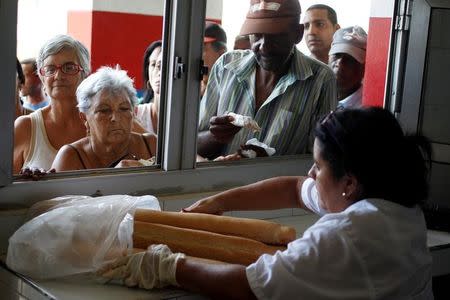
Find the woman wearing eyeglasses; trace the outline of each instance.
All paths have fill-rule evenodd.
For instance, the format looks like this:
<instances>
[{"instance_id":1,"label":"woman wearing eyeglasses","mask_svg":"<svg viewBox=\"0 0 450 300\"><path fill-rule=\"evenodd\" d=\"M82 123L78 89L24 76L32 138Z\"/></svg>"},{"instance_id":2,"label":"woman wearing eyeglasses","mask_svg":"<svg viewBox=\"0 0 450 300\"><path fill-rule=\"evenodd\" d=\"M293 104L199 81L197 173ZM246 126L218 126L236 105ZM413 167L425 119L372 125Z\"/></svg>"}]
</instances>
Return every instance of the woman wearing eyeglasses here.
<instances>
[{"instance_id":1,"label":"woman wearing eyeglasses","mask_svg":"<svg viewBox=\"0 0 450 300\"><path fill-rule=\"evenodd\" d=\"M85 136L86 130L79 116L75 92L79 84L90 72L90 59L88 49L78 41L67 35L58 35L45 43L39 51L37 59L37 68L46 93L50 99L50 103L47 107L40 109L29 115L20 117L15 121L14 136L14 173L18 173L23 168L42 168L46 170L50 169L57 152L63 145L71 143Z\"/></svg>"},{"instance_id":2,"label":"woman wearing eyeglasses","mask_svg":"<svg viewBox=\"0 0 450 300\"><path fill-rule=\"evenodd\" d=\"M323 216L317 222L304 232L302 236L289 244L287 250L270 255L263 255L254 263L248 266L225 264L213 264L177 253L173 253L164 245L153 246L146 251L123 258L101 269L97 274L110 279L122 279L125 285L149 288L176 285L217 298L232 299L433 299L431 287L431 257L426 245L426 226L420 205L427 197L427 163L430 159L430 144L421 137L405 136L399 124L391 113L380 108L368 108L337 111L330 114L316 126L313 155L314 163L309 172L309 177L279 177L223 192L199 201L184 211L220 214L226 211L237 210L275 209L293 207L303 208Z\"/></svg>"}]
</instances>

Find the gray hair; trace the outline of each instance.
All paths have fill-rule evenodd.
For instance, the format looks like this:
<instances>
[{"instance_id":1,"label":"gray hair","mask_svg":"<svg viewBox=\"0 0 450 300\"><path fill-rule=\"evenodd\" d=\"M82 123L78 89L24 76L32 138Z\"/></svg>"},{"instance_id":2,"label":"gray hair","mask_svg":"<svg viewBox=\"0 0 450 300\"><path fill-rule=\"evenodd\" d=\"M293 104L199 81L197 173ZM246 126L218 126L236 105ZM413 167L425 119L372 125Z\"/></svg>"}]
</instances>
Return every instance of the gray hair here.
<instances>
[{"instance_id":1,"label":"gray hair","mask_svg":"<svg viewBox=\"0 0 450 300\"><path fill-rule=\"evenodd\" d=\"M93 98L102 91L106 91L112 93L125 92L133 109L138 101L136 94L136 91L133 85L133 80L128 76L126 71L122 70L117 66L116 68L106 67L102 67L82 81L78 87L76 93L78 104L77 106L80 112L86 113L91 106Z\"/></svg>"},{"instance_id":2,"label":"gray hair","mask_svg":"<svg viewBox=\"0 0 450 300\"><path fill-rule=\"evenodd\" d=\"M76 40L70 36L66 35L57 35L51 39L46 42L40 49L36 60L37 66L37 70L40 70L43 66L44 60L48 57L56 54L65 49L73 50L75 53L83 70L81 72L82 78L86 78L90 73L90 57L88 49L80 42ZM38 72L39 76L41 77L40 73Z\"/></svg>"}]
</instances>

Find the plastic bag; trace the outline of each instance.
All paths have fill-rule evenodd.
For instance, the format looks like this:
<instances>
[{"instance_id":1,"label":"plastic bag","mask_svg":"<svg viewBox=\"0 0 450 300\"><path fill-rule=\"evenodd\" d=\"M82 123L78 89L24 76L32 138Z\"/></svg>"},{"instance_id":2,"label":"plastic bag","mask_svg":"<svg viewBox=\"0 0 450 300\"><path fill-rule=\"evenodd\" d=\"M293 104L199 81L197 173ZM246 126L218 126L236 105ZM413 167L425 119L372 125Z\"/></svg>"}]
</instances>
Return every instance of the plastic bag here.
<instances>
[{"instance_id":1,"label":"plastic bag","mask_svg":"<svg viewBox=\"0 0 450 300\"><path fill-rule=\"evenodd\" d=\"M61 277L94 271L106 262L117 258L125 254L132 249L133 217L136 207L142 207L160 210L159 204L156 198L152 196L135 197L124 195L115 195L93 198L86 198L86 196L71 196L72 198L44 213L30 220L17 230L9 240L6 264L13 270L36 279L44 279Z\"/></svg>"}]
</instances>

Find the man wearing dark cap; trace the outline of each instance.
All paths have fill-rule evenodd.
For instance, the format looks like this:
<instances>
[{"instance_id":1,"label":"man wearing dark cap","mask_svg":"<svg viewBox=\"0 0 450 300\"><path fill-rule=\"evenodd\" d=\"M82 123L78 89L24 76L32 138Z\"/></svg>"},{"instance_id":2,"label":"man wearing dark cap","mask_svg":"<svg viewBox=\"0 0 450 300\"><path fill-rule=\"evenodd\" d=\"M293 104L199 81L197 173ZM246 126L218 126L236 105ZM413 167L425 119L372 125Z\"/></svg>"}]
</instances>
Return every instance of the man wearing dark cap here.
<instances>
[{"instance_id":1,"label":"man wearing dark cap","mask_svg":"<svg viewBox=\"0 0 450 300\"><path fill-rule=\"evenodd\" d=\"M222 27L218 24L213 22L206 22L205 25L203 47L203 57L204 65L208 68L208 72L210 72L212 67L216 61L221 55L227 51L227 47L226 45L227 41L227 37L225 32ZM208 79L208 74L203 76L203 79L201 83L201 96L203 96L205 90L207 85Z\"/></svg>"},{"instance_id":2,"label":"man wearing dark cap","mask_svg":"<svg viewBox=\"0 0 450 300\"><path fill-rule=\"evenodd\" d=\"M221 56L211 70L207 89L201 102L198 147L198 154L209 158L234 153L248 140L255 138L276 150L277 155L297 154L309 152L313 142L312 131L315 123L320 116L335 108L337 104L335 79L330 69L317 61L307 57L297 50L295 45L301 41L303 34L303 25L299 24L301 10L298 0L274 0L270 2L258 0L251 0L249 11L240 33L242 35L250 35L251 51L231 51ZM259 124L261 130L257 131L233 125L234 118L226 114L230 112L251 117Z\"/></svg>"},{"instance_id":3,"label":"man wearing dark cap","mask_svg":"<svg viewBox=\"0 0 450 300\"><path fill-rule=\"evenodd\" d=\"M339 101L338 106L345 108L355 108L361 106L362 92L362 82L365 70L365 62L367 38L366 32L360 26L353 26L337 30L334 35L333 40L329 54L329 66L336 75L338 98Z\"/></svg>"}]
</instances>

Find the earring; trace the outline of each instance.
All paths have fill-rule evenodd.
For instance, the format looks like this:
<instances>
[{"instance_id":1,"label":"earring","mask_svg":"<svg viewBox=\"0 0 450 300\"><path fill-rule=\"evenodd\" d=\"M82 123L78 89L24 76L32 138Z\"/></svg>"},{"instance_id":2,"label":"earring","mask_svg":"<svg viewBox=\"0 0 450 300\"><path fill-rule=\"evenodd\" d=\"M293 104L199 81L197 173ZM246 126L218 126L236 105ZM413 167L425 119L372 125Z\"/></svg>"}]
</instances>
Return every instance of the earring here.
<instances>
[{"instance_id":1,"label":"earring","mask_svg":"<svg viewBox=\"0 0 450 300\"><path fill-rule=\"evenodd\" d=\"M343 191L342 196L345 197L346 195L345 191L344 193Z\"/></svg>"},{"instance_id":2,"label":"earring","mask_svg":"<svg viewBox=\"0 0 450 300\"><path fill-rule=\"evenodd\" d=\"M87 121L85 122L86 132L86 136L89 137L90 133L90 128Z\"/></svg>"}]
</instances>

